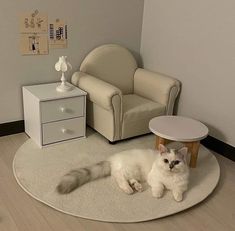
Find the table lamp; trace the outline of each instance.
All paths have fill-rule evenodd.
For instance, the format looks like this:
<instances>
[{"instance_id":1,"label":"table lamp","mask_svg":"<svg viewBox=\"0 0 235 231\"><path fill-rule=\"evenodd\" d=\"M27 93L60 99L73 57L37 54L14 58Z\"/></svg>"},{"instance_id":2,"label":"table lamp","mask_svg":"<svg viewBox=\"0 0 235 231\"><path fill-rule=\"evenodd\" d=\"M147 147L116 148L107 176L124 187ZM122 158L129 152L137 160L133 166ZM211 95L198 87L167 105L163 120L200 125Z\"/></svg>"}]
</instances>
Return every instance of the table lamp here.
<instances>
[{"instance_id":1,"label":"table lamp","mask_svg":"<svg viewBox=\"0 0 235 231\"><path fill-rule=\"evenodd\" d=\"M55 64L55 68L57 71L61 71L62 73L61 80L61 84L55 89L59 92L66 92L72 90L72 87L71 86L67 84L65 76L65 72L69 69L68 68L72 69L72 65L67 61L67 56L61 56L60 58L59 56L59 61Z\"/></svg>"}]
</instances>

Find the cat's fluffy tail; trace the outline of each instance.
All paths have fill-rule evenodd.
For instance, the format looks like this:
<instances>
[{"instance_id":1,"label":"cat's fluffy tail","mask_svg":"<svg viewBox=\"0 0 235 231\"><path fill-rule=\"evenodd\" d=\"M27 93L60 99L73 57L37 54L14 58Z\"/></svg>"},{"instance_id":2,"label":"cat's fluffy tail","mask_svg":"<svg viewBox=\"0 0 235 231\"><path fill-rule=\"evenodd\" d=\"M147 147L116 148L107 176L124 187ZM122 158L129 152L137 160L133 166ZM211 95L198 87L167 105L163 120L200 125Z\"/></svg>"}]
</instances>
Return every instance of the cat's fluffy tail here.
<instances>
[{"instance_id":1,"label":"cat's fluffy tail","mask_svg":"<svg viewBox=\"0 0 235 231\"><path fill-rule=\"evenodd\" d=\"M103 161L94 165L86 167L73 170L72 170L64 176L63 177L61 181L58 185L57 187L57 191L61 194L66 194L71 192L80 186L88 182L101 178L108 176L111 174L111 169L110 162L108 161Z\"/></svg>"}]
</instances>

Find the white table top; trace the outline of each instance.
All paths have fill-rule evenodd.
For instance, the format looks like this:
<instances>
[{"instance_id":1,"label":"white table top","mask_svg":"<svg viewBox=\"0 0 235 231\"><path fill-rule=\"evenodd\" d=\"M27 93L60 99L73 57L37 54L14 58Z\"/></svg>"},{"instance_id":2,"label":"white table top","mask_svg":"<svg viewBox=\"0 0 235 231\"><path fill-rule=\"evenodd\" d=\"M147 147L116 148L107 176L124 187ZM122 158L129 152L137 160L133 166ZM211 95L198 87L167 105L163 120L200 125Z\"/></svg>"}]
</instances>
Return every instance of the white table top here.
<instances>
[{"instance_id":1,"label":"white table top","mask_svg":"<svg viewBox=\"0 0 235 231\"><path fill-rule=\"evenodd\" d=\"M169 140L185 142L189 142L198 141L204 138L208 135L208 128L202 123L196 120L190 118L179 116L160 116L152 119L149 123L149 127L152 132L157 135L161 137Z\"/></svg>"},{"instance_id":2,"label":"white table top","mask_svg":"<svg viewBox=\"0 0 235 231\"><path fill-rule=\"evenodd\" d=\"M41 101L54 100L58 99L67 98L85 95L87 94L86 92L73 85L69 83L66 83L72 87L72 88L70 91L66 92L60 92L56 91L56 87L60 85L62 83L60 82L56 82L58 83L41 84L29 86L22 86L29 91Z\"/></svg>"}]
</instances>

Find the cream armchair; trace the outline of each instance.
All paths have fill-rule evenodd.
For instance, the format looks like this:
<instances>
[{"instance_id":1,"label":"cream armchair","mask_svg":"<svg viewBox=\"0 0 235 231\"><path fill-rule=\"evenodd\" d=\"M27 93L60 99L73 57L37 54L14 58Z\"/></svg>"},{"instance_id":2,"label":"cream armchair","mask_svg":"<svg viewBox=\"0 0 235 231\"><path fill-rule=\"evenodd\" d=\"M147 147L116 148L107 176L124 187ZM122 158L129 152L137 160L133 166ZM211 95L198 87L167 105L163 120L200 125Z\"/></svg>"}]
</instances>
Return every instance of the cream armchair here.
<instances>
[{"instance_id":1,"label":"cream armchair","mask_svg":"<svg viewBox=\"0 0 235 231\"><path fill-rule=\"evenodd\" d=\"M73 74L71 82L88 93L87 102L87 123L105 137L111 142L143 134L151 132L148 127L151 118L161 115L172 115L175 101L180 89L180 85L179 81L170 77L161 74L148 71L137 67L136 61L130 52L125 48L121 46L113 44L107 44L99 47L90 52L83 61L80 67L80 71Z\"/></svg>"}]
</instances>

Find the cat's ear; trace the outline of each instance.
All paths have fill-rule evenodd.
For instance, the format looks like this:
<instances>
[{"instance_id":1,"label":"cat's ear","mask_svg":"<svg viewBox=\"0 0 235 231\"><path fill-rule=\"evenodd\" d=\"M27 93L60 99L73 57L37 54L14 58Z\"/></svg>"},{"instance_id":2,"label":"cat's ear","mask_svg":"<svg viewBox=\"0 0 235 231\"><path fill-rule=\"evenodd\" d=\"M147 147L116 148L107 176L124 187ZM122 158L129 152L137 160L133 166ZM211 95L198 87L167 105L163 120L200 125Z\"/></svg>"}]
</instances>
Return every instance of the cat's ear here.
<instances>
[{"instance_id":1,"label":"cat's ear","mask_svg":"<svg viewBox=\"0 0 235 231\"><path fill-rule=\"evenodd\" d=\"M165 153L169 150L166 148L167 147L162 144L159 144L158 149L160 153L160 154Z\"/></svg>"},{"instance_id":2,"label":"cat's ear","mask_svg":"<svg viewBox=\"0 0 235 231\"><path fill-rule=\"evenodd\" d=\"M185 158L185 161L188 153L188 148L187 147L183 147L179 149L178 152L179 153L183 156L184 160Z\"/></svg>"}]
</instances>

